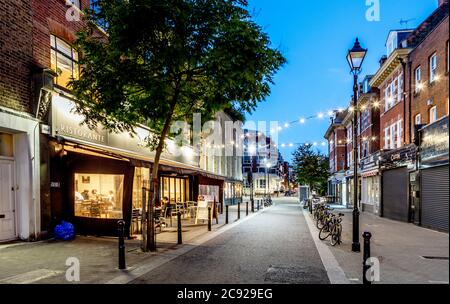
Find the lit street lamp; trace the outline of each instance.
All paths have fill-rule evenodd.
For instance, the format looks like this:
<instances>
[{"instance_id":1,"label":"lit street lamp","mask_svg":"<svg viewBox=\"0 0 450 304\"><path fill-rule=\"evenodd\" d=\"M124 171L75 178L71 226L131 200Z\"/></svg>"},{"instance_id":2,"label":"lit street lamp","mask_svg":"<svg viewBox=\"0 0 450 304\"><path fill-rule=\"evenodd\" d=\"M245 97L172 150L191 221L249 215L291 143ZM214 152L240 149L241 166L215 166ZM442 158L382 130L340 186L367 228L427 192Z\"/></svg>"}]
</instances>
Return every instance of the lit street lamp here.
<instances>
[{"instance_id":1,"label":"lit street lamp","mask_svg":"<svg viewBox=\"0 0 450 304\"><path fill-rule=\"evenodd\" d=\"M353 94L353 119L352 123L353 129L353 147L354 185L353 202L354 206L353 211L353 231L352 252L360 252L359 231L359 219L358 196L358 162L357 155L358 157L357 136L357 119L358 81L358 76L361 71L361 67L367 52L367 49L363 49L360 45L357 37L355 43L352 49L348 51L347 60L351 69L351 73L352 73L354 77Z\"/></svg>"}]
</instances>

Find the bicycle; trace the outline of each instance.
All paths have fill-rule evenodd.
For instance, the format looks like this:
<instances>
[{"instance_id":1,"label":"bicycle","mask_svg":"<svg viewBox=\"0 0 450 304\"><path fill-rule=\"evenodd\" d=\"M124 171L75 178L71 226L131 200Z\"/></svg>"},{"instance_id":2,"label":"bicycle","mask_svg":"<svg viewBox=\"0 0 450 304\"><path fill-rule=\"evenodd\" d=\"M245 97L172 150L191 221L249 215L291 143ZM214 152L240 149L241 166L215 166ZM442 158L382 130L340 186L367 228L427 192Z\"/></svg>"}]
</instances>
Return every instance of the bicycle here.
<instances>
[{"instance_id":1,"label":"bicycle","mask_svg":"<svg viewBox=\"0 0 450 304\"><path fill-rule=\"evenodd\" d=\"M327 216L326 221L324 225L320 230L319 235L319 239L324 240L331 236L331 245L334 246L337 244L341 244L342 226L341 221L342 223L342 218L345 214L339 213L337 217L335 214L330 213L328 217Z\"/></svg>"},{"instance_id":2,"label":"bicycle","mask_svg":"<svg viewBox=\"0 0 450 304\"><path fill-rule=\"evenodd\" d=\"M342 235L342 226L341 221L342 223L342 217L345 215L341 213L339 213L339 215L337 219L334 220L336 221L334 224L331 233L331 244L332 246L336 246L336 244L340 244L342 243L341 239Z\"/></svg>"}]
</instances>

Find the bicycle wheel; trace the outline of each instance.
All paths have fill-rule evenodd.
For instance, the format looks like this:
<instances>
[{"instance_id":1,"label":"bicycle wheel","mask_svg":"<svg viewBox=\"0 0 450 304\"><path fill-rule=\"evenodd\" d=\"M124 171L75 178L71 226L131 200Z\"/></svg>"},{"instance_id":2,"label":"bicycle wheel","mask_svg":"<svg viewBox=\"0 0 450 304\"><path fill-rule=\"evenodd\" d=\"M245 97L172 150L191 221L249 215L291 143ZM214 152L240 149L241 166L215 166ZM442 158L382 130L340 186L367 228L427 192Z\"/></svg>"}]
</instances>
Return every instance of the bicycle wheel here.
<instances>
[{"instance_id":1,"label":"bicycle wheel","mask_svg":"<svg viewBox=\"0 0 450 304\"><path fill-rule=\"evenodd\" d=\"M326 225L324 225L320 230L319 235L319 239L323 241L324 240L329 237L331 233Z\"/></svg>"},{"instance_id":2,"label":"bicycle wheel","mask_svg":"<svg viewBox=\"0 0 450 304\"><path fill-rule=\"evenodd\" d=\"M341 243L341 236L342 228L341 224L337 223L333 228L331 234L331 245L334 246Z\"/></svg>"},{"instance_id":3,"label":"bicycle wheel","mask_svg":"<svg viewBox=\"0 0 450 304\"><path fill-rule=\"evenodd\" d=\"M324 226L324 221L323 217L319 217L316 221L316 226L318 230L319 228L319 230L323 228Z\"/></svg>"}]
</instances>

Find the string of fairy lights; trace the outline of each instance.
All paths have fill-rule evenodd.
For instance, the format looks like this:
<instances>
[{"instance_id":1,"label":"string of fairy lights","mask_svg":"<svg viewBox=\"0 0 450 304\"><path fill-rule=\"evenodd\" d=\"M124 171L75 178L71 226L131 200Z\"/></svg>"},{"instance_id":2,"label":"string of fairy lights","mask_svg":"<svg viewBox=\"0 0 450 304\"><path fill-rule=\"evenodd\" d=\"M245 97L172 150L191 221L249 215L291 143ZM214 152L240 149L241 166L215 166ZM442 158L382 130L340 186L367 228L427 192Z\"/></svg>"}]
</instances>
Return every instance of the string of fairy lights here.
<instances>
[{"instance_id":1,"label":"string of fairy lights","mask_svg":"<svg viewBox=\"0 0 450 304\"><path fill-rule=\"evenodd\" d=\"M326 111L321 111L314 115L304 116L299 118L295 120L285 122L283 125L277 127L277 129L271 129L270 134L274 134L290 128L296 125L302 125L306 124L308 120L318 119L320 120L326 117L332 118L334 116L340 113L348 112L353 113L355 110L361 113L367 110L375 109L378 110L381 104L379 100L371 97L368 101L359 103L355 108L352 104L346 108L341 107ZM299 143L290 142L288 143L274 144L273 147L276 148L292 148L305 145L307 146L318 147L322 146L323 147L327 146L328 142L321 140L315 141L310 141ZM336 144L348 144L352 142L352 138L344 138L343 140L339 140ZM360 138L363 141L377 141L377 136L368 137L364 136ZM393 96L387 98L387 103L392 103L394 100ZM245 139L245 135L241 135L241 139ZM263 132L258 132L259 137ZM334 141L330 141L330 144L334 144ZM251 148L249 145L247 148Z\"/></svg>"}]
</instances>

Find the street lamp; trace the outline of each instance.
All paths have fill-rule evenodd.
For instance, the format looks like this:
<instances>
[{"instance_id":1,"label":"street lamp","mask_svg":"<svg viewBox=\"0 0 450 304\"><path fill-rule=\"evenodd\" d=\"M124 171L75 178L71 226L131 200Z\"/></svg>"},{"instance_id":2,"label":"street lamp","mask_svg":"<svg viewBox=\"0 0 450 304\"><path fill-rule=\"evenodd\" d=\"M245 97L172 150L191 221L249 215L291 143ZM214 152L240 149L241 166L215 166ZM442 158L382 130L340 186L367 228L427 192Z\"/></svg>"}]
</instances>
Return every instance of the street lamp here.
<instances>
[{"instance_id":1,"label":"street lamp","mask_svg":"<svg viewBox=\"0 0 450 304\"><path fill-rule=\"evenodd\" d=\"M357 140L357 111L358 89L358 76L361 71L361 67L367 52L367 49L363 49L360 44L357 37L355 43L352 49L348 51L347 59L352 73L354 77L353 94L353 109L354 107L352 124L353 128L353 147L354 183L353 204L354 202L353 215L353 233L352 252L360 252L359 231L359 219L358 196L358 176L357 157L358 153Z\"/></svg>"}]
</instances>

